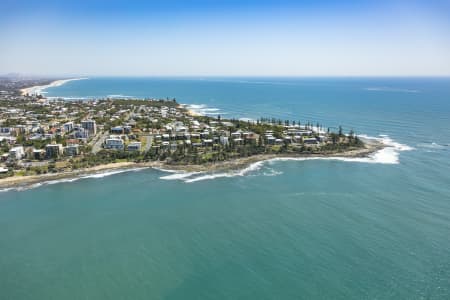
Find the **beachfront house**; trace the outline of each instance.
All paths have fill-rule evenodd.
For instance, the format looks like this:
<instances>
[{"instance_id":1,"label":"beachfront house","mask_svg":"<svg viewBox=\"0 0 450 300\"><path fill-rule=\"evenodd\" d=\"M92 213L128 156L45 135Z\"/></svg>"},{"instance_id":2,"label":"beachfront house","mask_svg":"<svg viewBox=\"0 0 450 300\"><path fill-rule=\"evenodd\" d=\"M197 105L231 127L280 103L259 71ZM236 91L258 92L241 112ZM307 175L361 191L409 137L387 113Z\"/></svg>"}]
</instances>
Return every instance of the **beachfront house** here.
<instances>
[{"instance_id":1,"label":"beachfront house","mask_svg":"<svg viewBox=\"0 0 450 300\"><path fill-rule=\"evenodd\" d=\"M25 152L23 146L16 146L18 147L13 147L13 148L9 150L9 158L12 159L20 160L25 156Z\"/></svg>"},{"instance_id":2,"label":"beachfront house","mask_svg":"<svg viewBox=\"0 0 450 300\"><path fill-rule=\"evenodd\" d=\"M241 131L238 131L231 133L231 137L234 139L238 139L241 138L242 133Z\"/></svg>"},{"instance_id":3,"label":"beachfront house","mask_svg":"<svg viewBox=\"0 0 450 300\"><path fill-rule=\"evenodd\" d=\"M67 145L64 149L66 155L69 156L75 156L79 154L80 153L79 149L79 145L77 144L69 144L71 145Z\"/></svg>"},{"instance_id":4,"label":"beachfront house","mask_svg":"<svg viewBox=\"0 0 450 300\"><path fill-rule=\"evenodd\" d=\"M315 138L304 138L303 140L304 144L309 145L318 145L319 143L317 139Z\"/></svg>"},{"instance_id":5,"label":"beachfront house","mask_svg":"<svg viewBox=\"0 0 450 300\"><path fill-rule=\"evenodd\" d=\"M323 143L327 141L329 139L324 135L319 135L317 138L319 142Z\"/></svg>"},{"instance_id":6,"label":"beachfront house","mask_svg":"<svg viewBox=\"0 0 450 300\"><path fill-rule=\"evenodd\" d=\"M33 149L32 155L32 159L39 160L41 160L45 158L45 156L46 152L44 150L40 149Z\"/></svg>"},{"instance_id":7,"label":"beachfront house","mask_svg":"<svg viewBox=\"0 0 450 300\"><path fill-rule=\"evenodd\" d=\"M271 145L275 144L276 138L271 135L266 135L265 138L267 144Z\"/></svg>"},{"instance_id":8,"label":"beachfront house","mask_svg":"<svg viewBox=\"0 0 450 300\"><path fill-rule=\"evenodd\" d=\"M56 158L60 157L63 153L63 148L62 144L48 144L45 149L46 149L46 158Z\"/></svg>"},{"instance_id":9,"label":"beachfront house","mask_svg":"<svg viewBox=\"0 0 450 300\"><path fill-rule=\"evenodd\" d=\"M127 150L130 151L141 151L141 142L130 142L127 147Z\"/></svg>"}]
</instances>

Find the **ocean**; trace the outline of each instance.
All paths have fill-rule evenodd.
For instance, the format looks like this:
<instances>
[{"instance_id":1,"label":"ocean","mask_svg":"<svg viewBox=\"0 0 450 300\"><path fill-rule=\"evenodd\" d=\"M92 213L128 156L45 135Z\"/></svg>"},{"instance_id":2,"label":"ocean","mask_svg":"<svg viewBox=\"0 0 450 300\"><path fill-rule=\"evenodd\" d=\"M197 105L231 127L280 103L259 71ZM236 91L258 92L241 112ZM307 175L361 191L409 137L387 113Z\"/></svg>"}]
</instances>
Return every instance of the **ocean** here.
<instances>
[{"instance_id":1,"label":"ocean","mask_svg":"<svg viewBox=\"0 0 450 300\"><path fill-rule=\"evenodd\" d=\"M108 97L172 98L203 114L225 118L255 119L269 117L316 123L335 128L342 124L345 132L352 129L362 136L384 140L390 147L367 159L315 160L275 160L254 164L243 170L227 173L171 173L163 170L140 169L100 174L18 190L0 191L0 299L450 299L450 78L118 78L110 77L73 81L45 90L46 97L63 97L69 100Z\"/></svg>"}]
</instances>

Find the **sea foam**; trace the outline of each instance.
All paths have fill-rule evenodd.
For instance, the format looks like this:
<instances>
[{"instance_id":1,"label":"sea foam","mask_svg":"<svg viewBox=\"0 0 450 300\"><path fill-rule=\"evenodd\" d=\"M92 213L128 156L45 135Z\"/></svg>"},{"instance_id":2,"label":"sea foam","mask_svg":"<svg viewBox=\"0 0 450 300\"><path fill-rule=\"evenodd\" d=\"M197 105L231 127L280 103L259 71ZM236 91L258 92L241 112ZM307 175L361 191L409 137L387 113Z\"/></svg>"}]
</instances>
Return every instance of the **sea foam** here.
<instances>
[{"instance_id":1,"label":"sea foam","mask_svg":"<svg viewBox=\"0 0 450 300\"><path fill-rule=\"evenodd\" d=\"M128 98L135 98L134 96L119 94L110 94L112 95L108 95L105 97L113 99Z\"/></svg>"},{"instance_id":2,"label":"sea foam","mask_svg":"<svg viewBox=\"0 0 450 300\"><path fill-rule=\"evenodd\" d=\"M192 176L204 173L205 172L170 172L173 173L173 174L160 177L160 179L167 180L175 180L180 179L178 180L185 178L192 177Z\"/></svg>"},{"instance_id":3,"label":"sea foam","mask_svg":"<svg viewBox=\"0 0 450 300\"><path fill-rule=\"evenodd\" d=\"M175 172L175 174L160 177L160 179L169 180L180 180L186 183L191 183L206 180L210 180L218 178L227 178L241 176L245 176L258 171L266 164L279 161L298 161L321 160L327 160L360 163L383 164L399 164L399 154L403 151L410 151L415 148L399 143L393 140L387 135L381 135L378 137L372 137L364 135L360 135L361 138L368 140L376 140L381 142L385 147L367 157L285 157L279 157L253 163L246 167L240 170L232 170L224 172L193 172L189 173L185 172ZM276 176L283 173L273 168L268 168L268 170L256 174L263 176Z\"/></svg>"},{"instance_id":4,"label":"sea foam","mask_svg":"<svg viewBox=\"0 0 450 300\"><path fill-rule=\"evenodd\" d=\"M265 161L261 161L249 165L249 166L243 169L239 170L226 172L218 173L213 173L205 174L200 176L192 177L185 177L180 180L182 180L187 183L195 182L198 181L214 179L216 178L229 177L244 176L249 173L255 171L259 170L263 165Z\"/></svg>"},{"instance_id":5,"label":"sea foam","mask_svg":"<svg viewBox=\"0 0 450 300\"><path fill-rule=\"evenodd\" d=\"M28 185L19 186L15 187L0 189L0 192L5 192L14 190L17 191L23 191L36 188L47 185L53 185L63 183L69 183L77 181L83 179L97 179L106 177L117 174L128 172L136 172L149 168L145 167L140 167L138 168L130 168L117 170L107 171L100 171L96 173L90 174L79 174L73 177L68 178L64 178L53 180L49 180L35 183Z\"/></svg>"},{"instance_id":6,"label":"sea foam","mask_svg":"<svg viewBox=\"0 0 450 300\"><path fill-rule=\"evenodd\" d=\"M381 92L392 92L409 93L418 93L419 91L420 90L410 89L393 88L387 87L369 87L364 89L368 91Z\"/></svg>"},{"instance_id":7,"label":"sea foam","mask_svg":"<svg viewBox=\"0 0 450 300\"><path fill-rule=\"evenodd\" d=\"M195 113L196 114L203 116L208 115L212 115L227 114L221 111L219 108L211 108L204 104L184 104L185 108Z\"/></svg>"},{"instance_id":8,"label":"sea foam","mask_svg":"<svg viewBox=\"0 0 450 300\"><path fill-rule=\"evenodd\" d=\"M381 135L378 137L372 137L364 135L360 135L361 138L368 140L377 140L384 144L384 148L366 157L358 157L354 158L348 157L279 157L253 163L242 169L238 170L233 170L221 172L190 172L164 169L155 167L153 169L166 173L172 174L158 177L163 180L179 180L188 183L192 183L205 180L210 180L220 178L227 178L252 175L259 176L277 176L283 173L272 166L262 169L267 164L279 161L297 161L320 160L329 160L358 163L387 164L398 164L400 152L413 150L415 148L396 142L386 135ZM61 183L68 183L83 179L97 179L126 172L136 172L148 168L144 167L138 168L131 168L107 171L102 171L92 174L80 174L76 177L45 181L26 186L11 188L0 189L0 192L5 192L13 190L21 191L47 185L51 185Z\"/></svg>"}]
</instances>

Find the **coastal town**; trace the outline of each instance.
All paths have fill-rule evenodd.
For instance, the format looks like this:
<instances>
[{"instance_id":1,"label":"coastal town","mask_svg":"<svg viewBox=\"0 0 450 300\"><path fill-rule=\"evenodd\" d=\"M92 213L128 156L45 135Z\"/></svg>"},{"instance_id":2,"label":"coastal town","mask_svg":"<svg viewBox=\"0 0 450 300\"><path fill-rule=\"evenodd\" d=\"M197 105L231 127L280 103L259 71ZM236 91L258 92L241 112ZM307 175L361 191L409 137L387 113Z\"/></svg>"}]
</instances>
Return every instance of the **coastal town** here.
<instances>
[{"instance_id":1,"label":"coastal town","mask_svg":"<svg viewBox=\"0 0 450 300\"><path fill-rule=\"evenodd\" d=\"M246 121L199 115L189 110L174 99L106 99L69 101L61 99L47 99L41 95L20 93L2 90L0 112L0 178L15 176L35 175L75 171L112 163L129 162L141 163L157 161L169 166L213 165L237 159L261 155L332 155L366 148L365 144L351 131L345 134L340 127L331 130L320 125L307 122L262 117L254 121Z\"/></svg>"}]
</instances>

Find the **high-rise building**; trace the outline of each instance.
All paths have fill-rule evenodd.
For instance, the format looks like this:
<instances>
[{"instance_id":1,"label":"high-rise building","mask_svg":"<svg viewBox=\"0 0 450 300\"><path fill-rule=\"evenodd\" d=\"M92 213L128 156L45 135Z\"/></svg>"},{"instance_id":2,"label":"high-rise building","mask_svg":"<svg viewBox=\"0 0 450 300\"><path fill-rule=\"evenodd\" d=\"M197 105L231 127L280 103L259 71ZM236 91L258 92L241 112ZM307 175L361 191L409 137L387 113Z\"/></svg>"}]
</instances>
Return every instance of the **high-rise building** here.
<instances>
[{"instance_id":1,"label":"high-rise building","mask_svg":"<svg viewBox=\"0 0 450 300\"><path fill-rule=\"evenodd\" d=\"M86 129L91 135L95 135L96 133L96 121L94 120L85 120L81 122L81 124L82 128Z\"/></svg>"}]
</instances>

